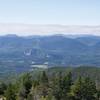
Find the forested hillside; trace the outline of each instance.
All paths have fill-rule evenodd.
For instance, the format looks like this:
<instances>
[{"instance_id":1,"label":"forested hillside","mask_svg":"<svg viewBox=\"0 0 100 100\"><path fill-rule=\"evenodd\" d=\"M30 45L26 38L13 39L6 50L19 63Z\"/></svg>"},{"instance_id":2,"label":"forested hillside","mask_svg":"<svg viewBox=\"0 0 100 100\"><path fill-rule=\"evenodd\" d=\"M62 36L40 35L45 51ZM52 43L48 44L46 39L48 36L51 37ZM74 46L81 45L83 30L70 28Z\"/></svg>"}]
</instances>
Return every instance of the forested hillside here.
<instances>
[{"instance_id":1,"label":"forested hillside","mask_svg":"<svg viewBox=\"0 0 100 100\"><path fill-rule=\"evenodd\" d=\"M34 71L21 74L13 79L14 80L6 81L8 80L2 81L0 83L0 97L8 100L99 100L100 98L100 73L100 68L92 67L81 67L75 68L67 67L69 68L61 67L52 67L54 68L45 69L41 69L35 68Z\"/></svg>"},{"instance_id":2,"label":"forested hillside","mask_svg":"<svg viewBox=\"0 0 100 100\"><path fill-rule=\"evenodd\" d=\"M46 67L63 66L67 67L68 66L74 66L74 67L83 65L90 66L95 66L99 67L100 65L100 38L99 36L85 35L78 35L80 36L74 35L71 36L67 35L61 35L43 36L28 36L24 37L13 35L8 35L4 36L0 36L0 74L1 76L5 75L6 72L7 76L9 73L14 73L18 74L22 72L31 71L35 68L32 68L36 66L39 67Z\"/></svg>"}]
</instances>

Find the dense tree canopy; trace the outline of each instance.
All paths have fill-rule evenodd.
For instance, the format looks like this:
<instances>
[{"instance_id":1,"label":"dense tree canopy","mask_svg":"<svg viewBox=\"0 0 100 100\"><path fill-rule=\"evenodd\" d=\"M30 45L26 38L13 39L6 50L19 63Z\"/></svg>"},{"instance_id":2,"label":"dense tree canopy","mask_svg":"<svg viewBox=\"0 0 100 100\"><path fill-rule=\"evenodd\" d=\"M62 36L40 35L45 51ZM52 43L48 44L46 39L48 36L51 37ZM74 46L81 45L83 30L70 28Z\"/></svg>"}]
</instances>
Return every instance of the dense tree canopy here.
<instances>
[{"instance_id":1,"label":"dense tree canopy","mask_svg":"<svg viewBox=\"0 0 100 100\"><path fill-rule=\"evenodd\" d=\"M9 84L1 83L0 86L0 96L1 94L2 98L6 98L8 100L99 100L100 98L100 90L97 85L95 81L89 77L78 76L75 79L71 71L66 72L61 71L54 73L48 74L48 72L46 71L40 71L39 76L34 78L32 72L21 75L21 77L15 81L11 81Z\"/></svg>"}]
</instances>

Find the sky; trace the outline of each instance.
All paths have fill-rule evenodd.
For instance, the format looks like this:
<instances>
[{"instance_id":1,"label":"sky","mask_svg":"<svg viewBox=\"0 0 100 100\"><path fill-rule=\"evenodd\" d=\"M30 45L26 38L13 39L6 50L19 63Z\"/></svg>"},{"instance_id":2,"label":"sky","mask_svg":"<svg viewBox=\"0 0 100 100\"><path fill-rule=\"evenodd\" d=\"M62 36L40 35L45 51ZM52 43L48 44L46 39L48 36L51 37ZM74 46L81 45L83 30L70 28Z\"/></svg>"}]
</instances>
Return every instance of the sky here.
<instances>
[{"instance_id":1,"label":"sky","mask_svg":"<svg viewBox=\"0 0 100 100\"><path fill-rule=\"evenodd\" d=\"M29 34L28 32L31 32L31 34L34 34L36 32L39 33L41 30L44 31L42 27L42 25L55 25L55 27L59 25L63 26L64 27L69 25L70 26L76 25L81 26L99 26L100 24L100 0L0 0L0 34L12 33L15 32L16 34L20 33L21 34L22 32L26 34L25 35ZM39 27L37 25L41 25L41 28L33 29L32 30L32 25L36 25L35 27ZM26 33L26 29L28 28L28 30ZM45 28L47 29L49 28L47 27ZM30 28L31 31L29 31ZM36 31L37 29L39 31ZM35 29L35 32L33 32L34 31ZM47 32L46 30L45 33ZM20 25L20 29L19 27ZM21 29L22 27L22 31ZM61 32L60 30L59 32ZM43 32L41 33L43 34ZM66 32L67 34L67 31Z\"/></svg>"}]
</instances>

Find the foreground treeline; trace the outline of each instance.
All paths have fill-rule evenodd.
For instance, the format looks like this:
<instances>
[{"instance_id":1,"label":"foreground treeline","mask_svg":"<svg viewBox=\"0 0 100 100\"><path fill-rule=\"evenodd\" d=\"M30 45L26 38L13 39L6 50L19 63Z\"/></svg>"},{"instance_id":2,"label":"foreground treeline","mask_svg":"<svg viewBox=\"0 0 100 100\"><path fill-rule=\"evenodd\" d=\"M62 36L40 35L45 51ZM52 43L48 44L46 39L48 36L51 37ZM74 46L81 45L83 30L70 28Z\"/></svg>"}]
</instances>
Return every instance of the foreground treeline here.
<instances>
[{"instance_id":1,"label":"foreground treeline","mask_svg":"<svg viewBox=\"0 0 100 100\"><path fill-rule=\"evenodd\" d=\"M99 89L96 85L96 82L88 77L77 76L79 77L77 79L73 79L72 74L71 72L64 73L60 72L55 74L49 75L44 71L42 71L39 76L35 78L34 79L30 73L26 73L22 75L21 76L18 80L15 81L8 84L4 83L1 83L0 86L0 92L1 98L3 98L5 100L99 100L100 98L100 93Z\"/></svg>"}]
</instances>

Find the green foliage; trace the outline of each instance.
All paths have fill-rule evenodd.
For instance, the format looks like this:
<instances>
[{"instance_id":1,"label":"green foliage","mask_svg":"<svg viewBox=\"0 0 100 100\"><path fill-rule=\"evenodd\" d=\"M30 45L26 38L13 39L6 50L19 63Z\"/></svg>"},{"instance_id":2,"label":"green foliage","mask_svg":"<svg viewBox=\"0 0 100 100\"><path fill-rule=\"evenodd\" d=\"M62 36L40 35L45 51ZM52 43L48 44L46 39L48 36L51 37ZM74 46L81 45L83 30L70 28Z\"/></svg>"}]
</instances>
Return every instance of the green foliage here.
<instances>
[{"instance_id":1,"label":"green foliage","mask_svg":"<svg viewBox=\"0 0 100 100\"><path fill-rule=\"evenodd\" d=\"M100 96L100 90L97 90L96 96L97 100L99 100Z\"/></svg>"},{"instance_id":2,"label":"green foliage","mask_svg":"<svg viewBox=\"0 0 100 100\"><path fill-rule=\"evenodd\" d=\"M66 74L68 75L62 76L62 73L60 72L54 81L52 89L53 90L53 94L57 100L61 100L61 99L65 100L68 99L69 95L68 97L68 93L70 92L70 90L72 83L72 77L71 73Z\"/></svg>"},{"instance_id":3,"label":"green foliage","mask_svg":"<svg viewBox=\"0 0 100 100\"><path fill-rule=\"evenodd\" d=\"M31 77L29 73L28 73L24 75L22 81L23 81L22 84L25 89L26 89L26 93L29 93L32 86L32 84Z\"/></svg>"},{"instance_id":4,"label":"green foliage","mask_svg":"<svg viewBox=\"0 0 100 100\"><path fill-rule=\"evenodd\" d=\"M48 94L49 83L48 76L47 76L45 71L43 71L40 79L40 88L42 96L45 98Z\"/></svg>"},{"instance_id":5,"label":"green foliage","mask_svg":"<svg viewBox=\"0 0 100 100\"><path fill-rule=\"evenodd\" d=\"M20 89L19 96L23 98L27 98L27 97L30 92L30 90L32 86L32 82L31 77L29 73L24 74L21 78L21 85Z\"/></svg>"},{"instance_id":6,"label":"green foliage","mask_svg":"<svg viewBox=\"0 0 100 100\"><path fill-rule=\"evenodd\" d=\"M5 93L5 96L7 100L16 100L16 95L14 85L10 84L9 84L7 89Z\"/></svg>"},{"instance_id":7,"label":"green foliage","mask_svg":"<svg viewBox=\"0 0 100 100\"><path fill-rule=\"evenodd\" d=\"M6 84L1 82L0 85L0 95L4 95L5 89L6 91L7 85Z\"/></svg>"},{"instance_id":8,"label":"green foliage","mask_svg":"<svg viewBox=\"0 0 100 100\"><path fill-rule=\"evenodd\" d=\"M35 100L33 95L31 94L29 94L27 98L27 100Z\"/></svg>"},{"instance_id":9,"label":"green foliage","mask_svg":"<svg viewBox=\"0 0 100 100\"><path fill-rule=\"evenodd\" d=\"M48 85L48 76L47 76L45 71L43 71L40 79L41 84L46 85Z\"/></svg>"},{"instance_id":10,"label":"green foliage","mask_svg":"<svg viewBox=\"0 0 100 100\"><path fill-rule=\"evenodd\" d=\"M8 100L99 100L100 98L100 91L97 84L98 81L96 81L89 76L87 78L87 74L86 76L82 76L80 75L84 73L78 74L77 73L77 78L71 69L67 71L63 70L62 69L60 73L60 68L59 70L55 70L58 68L55 69L52 69L48 71L47 70L43 71L39 71L41 72L36 75L41 77L35 77L34 79L32 72L30 73L24 73L18 80L10 82L12 83L6 85L3 83L0 84L0 91L1 95L7 99ZM81 71L78 73L83 72L81 68L76 68ZM51 71L53 70L53 72Z\"/></svg>"},{"instance_id":11,"label":"green foliage","mask_svg":"<svg viewBox=\"0 0 100 100\"><path fill-rule=\"evenodd\" d=\"M72 92L76 99L79 100L94 100L95 97L94 96L96 92L96 86L94 82L89 78L88 77L86 78L82 78L80 76L72 87Z\"/></svg>"}]
</instances>

